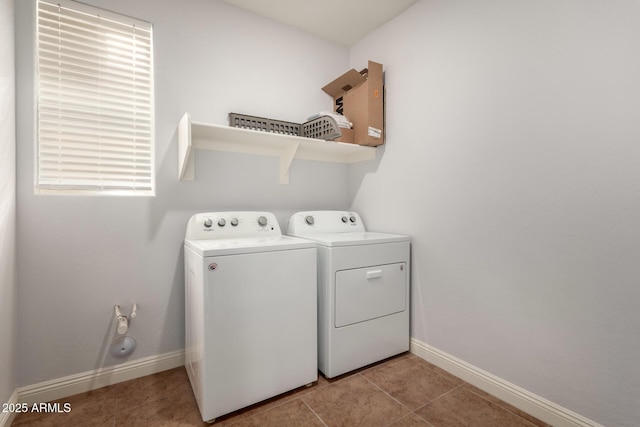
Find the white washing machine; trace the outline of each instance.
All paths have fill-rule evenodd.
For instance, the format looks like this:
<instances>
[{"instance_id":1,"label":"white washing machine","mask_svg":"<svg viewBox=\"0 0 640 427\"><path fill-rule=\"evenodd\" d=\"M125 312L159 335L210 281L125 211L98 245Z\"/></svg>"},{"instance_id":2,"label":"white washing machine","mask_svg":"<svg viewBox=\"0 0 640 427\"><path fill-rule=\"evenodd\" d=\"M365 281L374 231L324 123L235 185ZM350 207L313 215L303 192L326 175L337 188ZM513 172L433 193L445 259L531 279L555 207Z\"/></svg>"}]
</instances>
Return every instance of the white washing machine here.
<instances>
[{"instance_id":1,"label":"white washing machine","mask_svg":"<svg viewBox=\"0 0 640 427\"><path fill-rule=\"evenodd\" d=\"M317 329L316 244L310 241L282 235L275 216L266 212L224 212L195 214L188 222L185 241L186 368L203 420L209 422L220 416L317 380Z\"/></svg>"},{"instance_id":2,"label":"white washing machine","mask_svg":"<svg viewBox=\"0 0 640 427\"><path fill-rule=\"evenodd\" d=\"M410 240L407 236L366 231L359 215L355 212L335 211L296 212L288 221L287 234L313 240L318 244L318 358L319 370L327 377L331 378L389 357L409 350Z\"/></svg>"}]
</instances>

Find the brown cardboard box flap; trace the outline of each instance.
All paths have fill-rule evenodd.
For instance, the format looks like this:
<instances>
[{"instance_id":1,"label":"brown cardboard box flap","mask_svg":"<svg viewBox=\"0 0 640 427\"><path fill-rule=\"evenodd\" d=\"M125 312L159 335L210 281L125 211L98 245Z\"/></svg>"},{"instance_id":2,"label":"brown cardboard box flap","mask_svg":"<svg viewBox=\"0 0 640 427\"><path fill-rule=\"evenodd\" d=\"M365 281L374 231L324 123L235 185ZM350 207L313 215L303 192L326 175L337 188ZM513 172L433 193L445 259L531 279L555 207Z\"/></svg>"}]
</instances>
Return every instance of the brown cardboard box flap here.
<instances>
[{"instance_id":1,"label":"brown cardboard box flap","mask_svg":"<svg viewBox=\"0 0 640 427\"><path fill-rule=\"evenodd\" d=\"M382 64L372 61L368 61L368 67L359 72L353 68L321 89L334 99L334 110L348 118L353 124L353 139L349 141L359 145L372 146L378 146L384 144L385 133L384 128L384 97L383 68ZM345 135L344 141L350 140L349 136Z\"/></svg>"},{"instance_id":2,"label":"brown cardboard box flap","mask_svg":"<svg viewBox=\"0 0 640 427\"><path fill-rule=\"evenodd\" d=\"M363 75L354 69L351 69L330 83L324 86L322 90L333 98L337 98L343 93L364 83L368 79Z\"/></svg>"}]
</instances>

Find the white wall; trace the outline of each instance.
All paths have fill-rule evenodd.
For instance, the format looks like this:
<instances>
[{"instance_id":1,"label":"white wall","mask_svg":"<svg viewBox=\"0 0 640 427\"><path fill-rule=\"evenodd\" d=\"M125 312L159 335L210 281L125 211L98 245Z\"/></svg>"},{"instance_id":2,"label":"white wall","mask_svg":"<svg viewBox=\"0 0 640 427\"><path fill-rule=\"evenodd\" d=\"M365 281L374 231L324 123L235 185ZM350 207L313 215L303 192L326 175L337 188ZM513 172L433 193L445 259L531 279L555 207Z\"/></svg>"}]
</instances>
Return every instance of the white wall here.
<instances>
[{"instance_id":1,"label":"white wall","mask_svg":"<svg viewBox=\"0 0 640 427\"><path fill-rule=\"evenodd\" d=\"M15 110L14 71L14 37L13 4L12 0L0 0L0 59L0 119L0 338L0 403L8 401L16 386L15 363L16 339L16 221L15 175L16 171L15 148Z\"/></svg>"},{"instance_id":2,"label":"white wall","mask_svg":"<svg viewBox=\"0 0 640 427\"><path fill-rule=\"evenodd\" d=\"M33 67L34 1L16 0L18 120L18 238L19 308L18 383L23 386L120 362L106 355L113 335L112 309L116 303L129 307L135 301L140 306L129 333L139 342L134 359L184 348L184 294L182 246L187 219L196 212L226 210L273 210L283 225L287 217L297 209L348 208L348 166L310 161L294 161L290 175L291 185L278 185L278 162L275 158L203 151L197 153L195 182L177 181L177 122L187 110L195 121L225 124L229 111L300 122L311 114L331 107L331 99L319 89L347 68L349 51L215 0L161 1L93 0L85 2L153 23L155 60L157 197L151 198L40 196L33 195L34 142Z\"/></svg>"},{"instance_id":3,"label":"white wall","mask_svg":"<svg viewBox=\"0 0 640 427\"><path fill-rule=\"evenodd\" d=\"M640 349L638 311L640 292L640 5L636 0L596 1L424 0L350 50L350 65L359 69L370 59L384 63L386 74L386 148L379 164L354 166L351 174L352 208L362 213L369 228L413 235L412 336L606 426L640 426Z\"/></svg>"}]
</instances>

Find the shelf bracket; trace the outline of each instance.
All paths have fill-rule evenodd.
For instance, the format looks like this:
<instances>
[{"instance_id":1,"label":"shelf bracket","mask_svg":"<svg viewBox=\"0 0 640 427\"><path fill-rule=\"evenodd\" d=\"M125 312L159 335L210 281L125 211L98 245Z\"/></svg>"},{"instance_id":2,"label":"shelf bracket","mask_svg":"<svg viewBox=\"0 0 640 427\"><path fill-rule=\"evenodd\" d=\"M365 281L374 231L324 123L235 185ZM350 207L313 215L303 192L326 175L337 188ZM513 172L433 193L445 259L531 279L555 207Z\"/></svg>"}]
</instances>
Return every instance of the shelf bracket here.
<instances>
[{"instance_id":1,"label":"shelf bracket","mask_svg":"<svg viewBox=\"0 0 640 427\"><path fill-rule=\"evenodd\" d=\"M289 145L291 146L284 148L280 154L280 167L279 184L289 184L289 177L290 167L299 146L299 143Z\"/></svg>"},{"instance_id":2,"label":"shelf bracket","mask_svg":"<svg viewBox=\"0 0 640 427\"><path fill-rule=\"evenodd\" d=\"M179 179L183 180L194 181L194 151L192 146L191 125L191 119L189 113L185 113L181 119L178 126L178 163Z\"/></svg>"}]
</instances>

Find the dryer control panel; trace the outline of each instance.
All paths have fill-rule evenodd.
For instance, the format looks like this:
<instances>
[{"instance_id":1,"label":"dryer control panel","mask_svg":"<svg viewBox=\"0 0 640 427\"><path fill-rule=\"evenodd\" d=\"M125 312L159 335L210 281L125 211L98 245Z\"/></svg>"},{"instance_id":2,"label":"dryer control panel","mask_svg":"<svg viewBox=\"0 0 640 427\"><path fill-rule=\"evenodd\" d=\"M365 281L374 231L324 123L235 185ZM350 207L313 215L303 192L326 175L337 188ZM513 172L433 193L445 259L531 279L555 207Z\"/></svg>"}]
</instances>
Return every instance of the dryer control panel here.
<instances>
[{"instance_id":1,"label":"dryer control panel","mask_svg":"<svg viewBox=\"0 0 640 427\"><path fill-rule=\"evenodd\" d=\"M190 240L200 240L227 239L245 237L256 237L277 236L281 236L281 231L275 215L269 212L237 211L231 211L229 212L212 212L195 214L190 219L188 223L185 239Z\"/></svg>"},{"instance_id":2,"label":"dryer control panel","mask_svg":"<svg viewBox=\"0 0 640 427\"><path fill-rule=\"evenodd\" d=\"M358 213L346 211L306 211L302 212L297 212L288 219L287 234L294 235L303 235L317 233L365 232L366 231L363 223Z\"/></svg>"}]
</instances>

